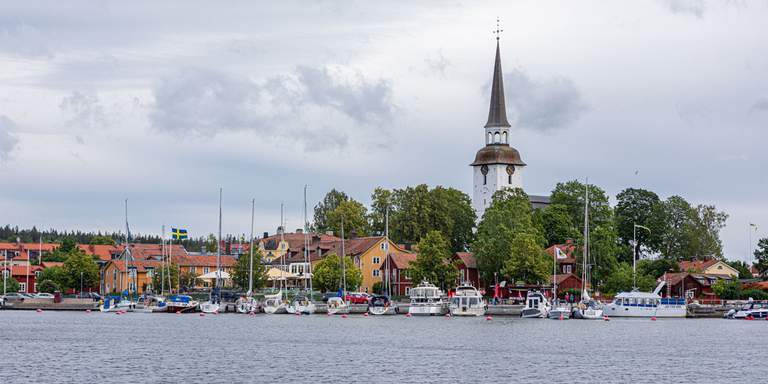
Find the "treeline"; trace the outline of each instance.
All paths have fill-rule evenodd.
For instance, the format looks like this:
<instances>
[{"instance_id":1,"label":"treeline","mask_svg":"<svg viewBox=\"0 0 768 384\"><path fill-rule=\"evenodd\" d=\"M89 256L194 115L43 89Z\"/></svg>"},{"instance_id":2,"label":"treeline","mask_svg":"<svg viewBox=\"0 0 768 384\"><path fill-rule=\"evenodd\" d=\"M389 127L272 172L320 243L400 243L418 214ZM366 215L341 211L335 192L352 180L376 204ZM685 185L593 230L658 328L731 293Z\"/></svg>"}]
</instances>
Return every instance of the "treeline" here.
<instances>
[{"instance_id":1,"label":"treeline","mask_svg":"<svg viewBox=\"0 0 768 384\"><path fill-rule=\"evenodd\" d=\"M121 243L125 241L125 233L117 232L105 232L61 231L55 229L39 230L34 226L30 229L21 229L17 226L6 225L0 228L0 241L5 242L16 242L17 240L23 243L35 243L41 241L45 243L61 243L66 239L70 239L79 244L106 244ZM153 235L146 235L131 233L132 237L132 242L143 243L160 243L160 237Z\"/></svg>"}]
</instances>

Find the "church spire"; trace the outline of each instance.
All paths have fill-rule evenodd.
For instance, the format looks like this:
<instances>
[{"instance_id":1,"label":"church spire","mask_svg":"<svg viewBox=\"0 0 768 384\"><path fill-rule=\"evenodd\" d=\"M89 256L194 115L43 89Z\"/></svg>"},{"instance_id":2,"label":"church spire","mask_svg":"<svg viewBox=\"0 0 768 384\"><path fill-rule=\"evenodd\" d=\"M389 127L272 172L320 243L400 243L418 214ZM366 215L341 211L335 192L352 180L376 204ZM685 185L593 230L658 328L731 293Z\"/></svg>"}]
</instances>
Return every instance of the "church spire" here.
<instances>
[{"instance_id":1,"label":"church spire","mask_svg":"<svg viewBox=\"0 0 768 384\"><path fill-rule=\"evenodd\" d=\"M510 127L506 114L505 98L501 65L499 42L499 34L502 30L499 27L497 18L497 28L494 32L496 35L497 44L496 51L493 77L489 112L487 122L485 127Z\"/></svg>"}]
</instances>

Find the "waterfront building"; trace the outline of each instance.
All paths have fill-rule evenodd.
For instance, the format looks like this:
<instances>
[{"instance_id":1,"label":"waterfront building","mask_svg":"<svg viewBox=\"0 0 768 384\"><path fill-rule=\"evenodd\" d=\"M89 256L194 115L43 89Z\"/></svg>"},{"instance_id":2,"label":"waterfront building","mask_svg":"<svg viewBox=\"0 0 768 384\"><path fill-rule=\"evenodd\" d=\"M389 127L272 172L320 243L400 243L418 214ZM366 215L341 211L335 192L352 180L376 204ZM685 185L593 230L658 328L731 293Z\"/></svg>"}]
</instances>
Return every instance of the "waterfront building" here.
<instances>
[{"instance_id":1,"label":"waterfront building","mask_svg":"<svg viewBox=\"0 0 768 384\"><path fill-rule=\"evenodd\" d=\"M659 282L665 281L666 285L660 294L663 297L684 297L688 299L698 300L704 303L721 300L715 293L712 288L717 281L738 279L737 276L726 274L717 274L690 272L680 272L676 273L668 272L658 279Z\"/></svg>"},{"instance_id":2,"label":"waterfront building","mask_svg":"<svg viewBox=\"0 0 768 384\"><path fill-rule=\"evenodd\" d=\"M479 272L474 254L470 252L457 252L452 256L459 270L459 280L456 284L467 283L472 284L475 288L479 289L483 288L480 278Z\"/></svg>"},{"instance_id":3,"label":"waterfront building","mask_svg":"<svg viewBox=\"0 0 768 384\"><path fill-rule=\"evenodd\" d=\"M410 277L409 272L410 264L416 260L417 255L414 253L392 253L385 258L385 262L383 263L383 273L391 276L392 295L397 296L408 296L413 283Z\"/></svg>"},{"instance_id":4,"label":"waterfront building","mask_svg":"<svg viewBox=\"0 0 768 384\"><path fill-rule=\"evenodd\" d=\"M363 277L360 290L364 292L373 293L375 284L383 282L386 271L381 271L388 254L402 254L408 252L384 236L371 236L369 237L359 237L346 240L345 249L347 255L352 257L354 261L361 271ZM338 249L340 253L340 243Z\"/></svg>"},{"instance_id":5,"label":"waterfront building","mask_svg":"<svg viewBox=\"0 0 768 384\"><path fill-rule=\"evenodd\" d=\"M577 274L576 268L577 262L574 253L576 247L570 239L564 244L556 244L551 246L546 249L547 254L556 260L558 268L556 273L564 275L572 273ZM558 253L559 257L554 256ZM559 248L559 253L557 251Z\"/></svg>"},{"instance_id":6,"label":"waterfront building","mask_svg":"<svg viewBox=\"0 0 768 384\"><path fill-rule=\"evenodd\" d=\"M44 267L33 265L29 266L29 269L26 265L18 265L0 266L0 287L2 284L2 278L13 278L20 284L18 292L33 293L37 292L37 278Z\"/></svg>"},{"instance_id":7,"label":"waterfront building","mask_svg":"<svg viewBox=\"0 0 768 384\"><path fill-rule=\"evenodd\" d=\"M4 262L6 255L8 260L9 265L26 265L28 259L34 261L39 259L41 252L44 255L54 251L59 245L55 243L16 243L0 242L0 263Z\"/></svg>"},{"instance_id":8,"label":"waterfront building","mask_svg":"<svg viewBox=\"0 0 768 384\"><path fill-rule=\"evenodd\" d=\"M727 275L734 278L740 277L738 271L723 261L714 259L707 259L705 260L683 261L679 262L679 268L681 272L696 272L704 274L721 275ZM741 278L750 278L750 276L744 276Z\"/></svg>"}]
</instances>

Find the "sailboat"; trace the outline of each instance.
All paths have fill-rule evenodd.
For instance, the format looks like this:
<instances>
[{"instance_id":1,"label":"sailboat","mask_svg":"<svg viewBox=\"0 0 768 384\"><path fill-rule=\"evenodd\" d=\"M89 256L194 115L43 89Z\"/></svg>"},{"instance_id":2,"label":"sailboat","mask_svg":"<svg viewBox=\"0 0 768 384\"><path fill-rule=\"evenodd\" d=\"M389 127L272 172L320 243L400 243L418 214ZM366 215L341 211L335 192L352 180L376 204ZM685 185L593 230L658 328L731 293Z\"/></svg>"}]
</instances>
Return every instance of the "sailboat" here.
<instances>
[{"instance_id":1,"label":"sailboat","mask_svg":"<svg viewBox=\"0 0 768 384\"><path fill-rule=\"evenodd\" d=\"M307 217L307 202L306 204L307 184L304 187L304 256L304 272L308 274L308 281L309 297L301 293L297 294L286 309L289 314L314 314L316 307L312 300L312 278L311 261L309 257L309 227Z\"/></svg>"},{"instance_id":2,"label":"sailboat","mask_svg":"<svg viewBox=\"0 0 768 384\"><path fill-rule=\"evenodd\" d=\"M250 254L249 265L249 288L246 296L238 300L236 304L236 308L239 313L255 313L258 309L258 301L253 298L253 238L255 210L255 199L252 199L252 213L249 254Z\"/></svg>"},{"instance_id":3,"label":"sailboat","mask_svg":"<svg viewBox=\"0 0 768 384\"><path fill-rule=\"evenodd\" d=\"M330 298L327 303L327 310L328 314L345 314L349 313L349 304L345 301L346 297L346 278L345 257L344 222L342 216L341 223L341 244L340 267L341 272L340 279L339 296Z\"/></svg>"},{"instance_id":4,"label":"sailboat","mask_svg":"<svg viewBox=\"0 0 768 384\"><path fill-rule=\"evenodd\" d=\"M279 290L276 294L266 295L263 308L265 313L270 314L282 314L287 313L287 305L284 300L283 295L283 287L285 280L284 274L285 258L285 253L287 250L282 250L281 261L281 277L279 281ZM284 229L283 208L283 204L281 204L281 219L280 226L281 244L284 244Z\"/></svg>"},{"instance_id":5,"label":"sailboat","mask_svg":"<svg viewBox=\"0 0 768 384\"><path fill-rule=\"evenodd\" d=\"M133 294L130 283L131 275L129 267L129 261L132 257L130 249L130 233L128 221L128 201L126 198L125 203L125 215L126 235L125 248L122 256L124 264L126 282L129 283L124 295L119 296L109 296L105 298L103 304L98 308L102 312L118 312L133 311L136 307L136 303L132 300ZM133 286L136 287L135 274L133 278L134 279Z\"/></svg>"},{"instance_id":6,"label":"sailboat","mask_svg":"<svg viewBox=\"0 0 768 384\"><path fill-rule=\"evenodd\" d=\"M200 304L201 311L205 313L218 313L220 309L220 292L221 270L221 266L220 262L221 256L221 250L222 204L222 190L220 187L219 210L218 237L217 240L217 251L216 266L215 283L210 293L209 300Z\"/></svg>"},{"instance_id":7,"label":"sailboat","mask_svg":"<svg viewBox=\"0 0 768 384\"><path fill-rule=\"evenodd\" d=\"M543 315L551 319L557 319L564 320L570 318L571 310L566 303L560 301L557 292L557 261L560 251L558 247L555 247L555 251L553 257L553 267L552 284L553 282L552 297L551 308L547 308L547 314ZM528 297L526 301L531 300Z\"/></svg>"},{"instance_id":8,"label":"sailboat","mask_svg":"<svg viewBox=\"0 0 768 384\"><path fill-rule=\"evenodd\" d=\"M584 245L582 261L582 276L581 299L578 305L573 308L572 312L572 316L577 319L598 320L603 319L603 307L600 302L592 299L587 291L590 278L590 255L589 246L590 242L589 229L589 186L588 179L585 187L584 234Z\"/></svg>"},{"instance_id":9,"label":"sailboat","mask_svg":"<svg viewBox=\"0 0 768 384\"><path fill-rule=\"evenodd\" d=\"M390 300L391 294L391 277L390 260L389 247L388 224L388 207L385 208L385 238L384 240L386 248L385 263L384 267L385 275L384 282L385 286L385 290L384 294L378 295L373 295L369 301L368 312L373 315L393 315L397 313L397 305Z\"/></svg>"}]
</instances>

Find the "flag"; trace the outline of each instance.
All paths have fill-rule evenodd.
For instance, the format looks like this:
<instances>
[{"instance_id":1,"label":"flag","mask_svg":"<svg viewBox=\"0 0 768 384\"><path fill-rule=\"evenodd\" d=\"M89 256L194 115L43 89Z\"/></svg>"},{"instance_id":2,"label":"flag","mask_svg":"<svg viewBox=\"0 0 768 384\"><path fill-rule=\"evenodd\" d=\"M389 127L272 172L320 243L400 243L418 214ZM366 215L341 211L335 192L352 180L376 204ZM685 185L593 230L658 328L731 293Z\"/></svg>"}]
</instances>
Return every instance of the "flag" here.
<instances>
[{"instance_id":1,"label":"flag","mask_svg":"<svg viewBox=\"0 0 768 384\"><path fill-rule=\"evenodd\" d=\"M749 224L752 228L753 226L756 232L758 228L758 226L757 225L753 223L749 223Z\"/></svg>"},{"instance_id":2,"label":"flag","mask_svg":"<svg viewBox=\"0 0 768 384\"><path fill-rule=\"evenodd\" d=\"M187 239L188 237L188 232L186 229L172 228L172 238L175 240L180 240Z\"/></svg>"},{"instance_id":3,"label":"flag","mask_svg":"<svg viewBox=\"0 0 768 384\"><path fill-rule=\"evenodd\" d=\"M560 249L559 247L555 246L555 250L556 258L559 259L565 259L567 258L567 254Z\"/></svg>"},{"instance_id":4,"label":"flag","mask_svg":"<svg viewBox=\"0 0 768 384\"><path fill-rule=\"evenodd\" d=\"M636 224L634 224L634 227L639 228L645 229L646 230L650 232L651 232L650 228L640 225Z\"/></svg>"}]
</instances>

